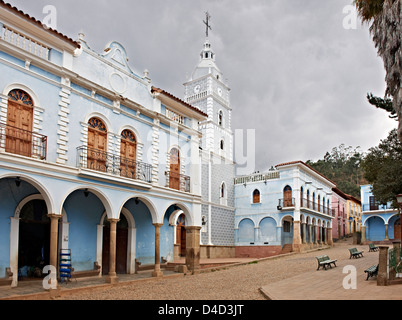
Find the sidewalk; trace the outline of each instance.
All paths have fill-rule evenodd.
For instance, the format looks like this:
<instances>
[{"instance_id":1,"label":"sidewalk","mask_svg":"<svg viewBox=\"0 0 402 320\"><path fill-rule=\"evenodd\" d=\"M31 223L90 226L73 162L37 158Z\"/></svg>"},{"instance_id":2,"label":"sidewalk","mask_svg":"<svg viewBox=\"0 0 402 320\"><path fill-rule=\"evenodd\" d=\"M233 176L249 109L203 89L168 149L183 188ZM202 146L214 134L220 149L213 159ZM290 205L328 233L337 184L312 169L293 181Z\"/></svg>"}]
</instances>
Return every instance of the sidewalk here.
<instances>
[{"instance_id":1,"label":"sidewalk","mask_svg":"<svg viewBox=\"0 0 402 320\"><path fill-rule=\"evenodd\" d=\"M336 268L325 270L321 269L318 271L313 270L302 275L291 277L285 280L269 285L264 286L259 290L267 299L272 300L402 300L402 284L383 287L378 287L376 277L371 278L366 282L367 276L364 272L369 267L378 263L378 254L365 252L363 258L355 259L345 259L338 261ZM350 271L344 274L343 269L347 266L352 266L356 267L357 273L357 289L346 290L343 286L344 279L350 275ZM347 284L351 284L347 278Z\"/></svg>"},{"instance_id":2,"label":"sidewalk","mask_svg":"<svg viewBox=\"0 0 402 320\"><path fill-rule=\"evenodd\" d=\"M70 281L72 282L59 284L58 290L52 292L44 290L42 280L30 281L20 281L17 288L4 287L0 287L0 300L49 300L64 293L70 294L76 292L81 292L85 290L90 290L98 288L103 288L128 285L134 282L143 281L157 281L162 278L154 278L152 275L152 269L147 271L141 271L137 274L118 275L119 283L112 285L106 283L106 277L93 277L74 280ZM228 258L226 259L203 259L199 262L203 267L202 272L207 272L211 270L219 269L241 264L246 264L256 259L245 258L233 259ZM177 278L184 277L184 274L166 270L163 270L163 279L170 278ZM174 262L176 264L184 264L185 260L183 259Z\"/></svg>"}]
</instances>

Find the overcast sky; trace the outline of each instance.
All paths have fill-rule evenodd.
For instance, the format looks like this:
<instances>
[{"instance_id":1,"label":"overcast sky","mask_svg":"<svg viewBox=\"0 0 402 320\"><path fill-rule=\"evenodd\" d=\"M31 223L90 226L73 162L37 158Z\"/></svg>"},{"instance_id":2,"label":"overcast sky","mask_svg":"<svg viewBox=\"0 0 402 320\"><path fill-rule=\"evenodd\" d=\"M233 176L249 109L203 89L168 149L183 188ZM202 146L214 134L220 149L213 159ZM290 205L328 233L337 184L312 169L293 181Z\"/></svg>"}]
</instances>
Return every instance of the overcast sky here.
<instances>
[{"instance_id":1,"label":"overcast sky","mask_svg":"<svg viewBox=\"0 0 402 320\"><path fill-rule=\"evenodd\" d=\"M8 0L10 4L42 21L46 16L42 9L47 5L54 5L57 11L57 30L74 39L78 40L78 33L83 32L88 45L100 54L110 41L118 41L126 48L132 69L141 76L144 69L148 69L154 86L160 87L180 98L184 96L184 83L197 65L205 38L204 13L209 10L211 21L210 41L216 54L216 62L231 86L232 118L233 130L255 129L256 141L255 170L263 171L271 166L286 162L300 160L304 161L321 159L327 151L342 144L360 148L364 151L379 144L397 124L388 118L388 114L369 105L366 98L368 91L383 98L385 91L385 73L382 61L377 55L367 27L357 22L355 28L345 28L344 22L353 23L349 12L343 10L352 0L176 0L63 0ZM251 163L254 156L248 155Z\"/></svg>"}]
</instances>

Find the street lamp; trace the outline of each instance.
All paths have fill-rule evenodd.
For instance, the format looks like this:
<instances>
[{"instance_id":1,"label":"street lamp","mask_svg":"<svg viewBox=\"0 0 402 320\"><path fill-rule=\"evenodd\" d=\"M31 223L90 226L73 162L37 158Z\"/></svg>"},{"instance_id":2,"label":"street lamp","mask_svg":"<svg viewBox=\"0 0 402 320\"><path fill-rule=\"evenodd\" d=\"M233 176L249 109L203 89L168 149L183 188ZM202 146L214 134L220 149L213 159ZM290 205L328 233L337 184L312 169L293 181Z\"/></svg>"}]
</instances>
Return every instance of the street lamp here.
<instances>
[{"instance_id":1,"label":"street lamp","mask_svg":"<svg viewBox=\"0 0 402 320\"><path fill-rule=\"evenodd\" d=\"M398 204L402 211L402 194L400 194L396 196Z\"/></svg>"}]
</instances>

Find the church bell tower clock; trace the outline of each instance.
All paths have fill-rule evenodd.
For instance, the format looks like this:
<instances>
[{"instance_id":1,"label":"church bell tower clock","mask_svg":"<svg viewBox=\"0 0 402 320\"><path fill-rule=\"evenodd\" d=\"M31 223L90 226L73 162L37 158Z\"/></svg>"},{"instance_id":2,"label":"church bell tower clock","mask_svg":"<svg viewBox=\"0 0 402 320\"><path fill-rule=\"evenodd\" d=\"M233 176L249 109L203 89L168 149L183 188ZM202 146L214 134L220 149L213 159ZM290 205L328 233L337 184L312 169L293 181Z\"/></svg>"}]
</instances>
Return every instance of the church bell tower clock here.
<instances>
[{"instance_id":1,"label":"church bell tower clock","mask_svg":"<svg viewBox=\"0 0 402 320\"><path fill-rule=\"evenodd\" d=\"M211 46L209 39L209 30L211 30L209 23L210 15L206 13L207 18L204 22L206 25L206 38L200 56L199 62L188 80L185 84L185 95L184 100L188 103L199 109L208 115L208 119L200 124L200 130L203 134L202 144L201 146L203 150L212 152L229 161L233 161L233 134L231 126L231 120L232 110L230 104L230 89L221 72L216 63L216 56Z\"/></svg>"},{"instance_id":2,"label":"church bell tower clock","mask_svg":"<svg viewBox=\"0 0 402 320\"><path fill-rule=\"evenodd\" d=\"M203 134L200 142L201 184L201 202L203 227L201 233L201 243L212 246L234 246L234 182L233 137L231 122L232 111L230 103L230 89L221 71L216 64L216 56L209 39L210 23L210 17L207 12L204 22L206 26L206 38L203 45L199 61L188 80L184 85L185 89L184 101L206 113L209 117L204 121L199 123L199 131Z\"/></svg>"}]
</instances>

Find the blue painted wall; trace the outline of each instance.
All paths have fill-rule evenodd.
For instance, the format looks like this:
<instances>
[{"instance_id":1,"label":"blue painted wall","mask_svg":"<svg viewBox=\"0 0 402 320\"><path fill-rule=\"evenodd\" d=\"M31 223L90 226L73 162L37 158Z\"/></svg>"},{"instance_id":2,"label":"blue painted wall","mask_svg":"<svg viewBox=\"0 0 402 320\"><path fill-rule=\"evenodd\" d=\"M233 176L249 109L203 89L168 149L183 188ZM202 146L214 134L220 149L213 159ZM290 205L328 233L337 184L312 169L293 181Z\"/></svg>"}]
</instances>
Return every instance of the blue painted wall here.
<instances>
[{"instance_id":1,"label":"blue painted wall","mask_svg":"<svg viewBox=\"0 0 402 320\"><path fill-rule=\"evenodd\" d=\"M97 226L100 222L102 216L105 211L104 206L98 198L91 193L87 199L82 191L76 191L68 197L65 203L64 208L67 214L68 220L70 224L69 231L69 247L71 250L72 256L72 260L75 271L82 271L93 270L94 262L97 261L96 253L97 237Z\"/></svg>"}]
</instances>

